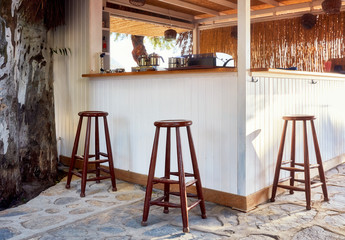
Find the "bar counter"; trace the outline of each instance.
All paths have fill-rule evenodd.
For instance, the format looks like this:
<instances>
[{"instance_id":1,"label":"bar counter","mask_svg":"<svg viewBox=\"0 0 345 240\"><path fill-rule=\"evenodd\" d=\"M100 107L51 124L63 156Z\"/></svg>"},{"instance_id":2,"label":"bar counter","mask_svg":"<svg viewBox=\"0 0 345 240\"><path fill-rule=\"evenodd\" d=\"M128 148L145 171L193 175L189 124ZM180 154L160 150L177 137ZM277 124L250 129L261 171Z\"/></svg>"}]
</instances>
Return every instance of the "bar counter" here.
<instances>
[{"instance_id":1,"label":"bar counter","mask_svg":"<svg viewBox=\"0 0 345 240\"><path fill-rule=\"evenodd\" d=\"M189 119L193 121L191 128L195 144L202 182L207 200L247 211L269 198L281 133L283 125L282 116L290 114L310 114L316 117L315 124L324 166L326 170L344 161L345 137L345 116L343 109L345 86L345 78L343 74L329 73L314 73L275 69L252 69L246 82L246 96L238 95L238 80L236 68L217 68L187 70L97 74L83 74L84 79L89 81L89 91L88 102L89 110L100 110L109 112L109 123L115 166L119 178L145 185L147 176L154 134L154 121L165 119ZM156 173L158 177L163 175L164 150L158 153ZM301 139L297 139L296 159L303 158L303 146L300 146ZM188 152L183 152L186 171L190 168ZM238 128L246 128L245 138L238 138ZM245 122L238 121L237 114L245 114ZM245 156L238 150L238 146L245 146ZM238 106L239 99L245 99L245 106ZM182 143L183 151L187 151L186 143ZM288 159L289 148L283 155ZM315 156L310 156L311 163L315 162Z\"/></svg>"}]
</instances>

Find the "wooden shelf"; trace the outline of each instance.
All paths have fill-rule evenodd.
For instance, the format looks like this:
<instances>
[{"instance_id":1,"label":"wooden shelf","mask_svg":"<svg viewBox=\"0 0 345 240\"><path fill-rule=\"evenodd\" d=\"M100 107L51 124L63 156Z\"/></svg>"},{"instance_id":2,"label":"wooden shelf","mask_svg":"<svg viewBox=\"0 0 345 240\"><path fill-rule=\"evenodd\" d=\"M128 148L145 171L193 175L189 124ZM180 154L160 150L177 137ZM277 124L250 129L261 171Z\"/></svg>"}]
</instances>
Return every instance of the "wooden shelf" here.
<instances>
[{"instance_id":1,"label":"wooden shelf","mask_svg":"<svg viewBox=\"0 0 345 240\"><path fill-rule=\"evenodd\" d=\"M180 70L160 71L153 71L133 72L113 73L96 73L82 74L82 77L91 77L89 78L96 77L106 77L127 76L145 75L164 74L171 74L192 73L206 73L210 72L210 73L231 72L237 72L237 68L209 68L207 69L192 69Z\"/></svg>"}]
</instances>

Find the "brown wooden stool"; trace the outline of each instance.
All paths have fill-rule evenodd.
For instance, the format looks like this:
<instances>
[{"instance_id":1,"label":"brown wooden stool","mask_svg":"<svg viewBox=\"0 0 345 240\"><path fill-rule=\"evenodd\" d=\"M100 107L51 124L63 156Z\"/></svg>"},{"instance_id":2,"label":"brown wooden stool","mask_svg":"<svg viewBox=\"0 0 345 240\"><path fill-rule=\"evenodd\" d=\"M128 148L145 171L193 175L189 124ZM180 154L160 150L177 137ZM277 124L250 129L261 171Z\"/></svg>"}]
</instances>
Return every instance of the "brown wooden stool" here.
<instances>
[{"instance_id":1,"label":"brown wooden stool","mask_svg":"<svg viewBox=\"0 0 345 240\"><path fill-rule=\"evenodd\" d=\"M146 227L150 205L156 205L164 207L164 213L169 213L169 207L176 208L181 208L183 227L183 232L189 232L188 215L188 211L198 205L200 206L202 217L204 220L206 217L206 213L204 200L202 192L202 186L196 156L190 128L192 121L186 120L164 120L155 122L156 129L148 177L145 199L143 212L142 225ZM155 172L157 154L160 128L167 128L165 164L165 176L160 178L154 178ZM192 164L194 173L184 173L180 134L180 127L186 127L188 138ZM171 128L176 128L176 134L177 158L178 168L178 172L170 172L170 138ZM153 185L159 183L164 183L164 196L154 200L151 200L152 191ZM176 204L169 202L169 195L175 195L180 197L180 204ZM196 185L197 194L187 193L186 188L194 184ZM170 192L170 184L179 184L179 192ZM191 197L198 198L198 200L188 207L187 197ZM186 183L185 181L185 177L194 177L194 179ZM179 181L170 179L171 175L178 176Z\"/></svg>"},{"instance_id":2,"label":"brown wooden stool","mask_svg":"<svg viewBox=\"0 0 345 240\"><path fill-rule=\"evenodd\" d=\"M108 125L106 117L108 114L107 112L95 111L86 111L77 113L80 117L71 157L71 163L69 169L67 181L66 188L70 188L70 184L71 180L73 174L81 178L81 191L80 196L85 198L85 193L86 181L95 181L98 183L104 179L111 178L112 186L112 190L116 192L116 185L112 154L109 133ZM77 153L81 129L82 125L83 117L87 117L87 125L85 141L84 156L76 156ZM107 153L100 152L99 143L99 131L98 118L103 116ZM95 118L95 154L89 154L90 139L91 131L91 118ZM74 171L75 163L76 159L83 160L83 166L81 171ZM101 163L109 162L109 170L101 167ZM96 173L96 177L91 178L87 178L87 173ZM88 170L88 164L95 164L95 170ZM101 171L111 175L101 175ZM108 158L106 159L100 159L101 156ZM96 158L92 161L89 161L90 158Z\"/></svg>"},{"instance_id":3,"label":"brown wooden stool","mask_svg":"<svg viewBox=\"0 0 345 240\"><path fill-rule=\"evenodd\" d=\"M295 191L305 191L306 197L306 209L309 210L311 209L311 188L322 186L322 189L324 197L324 201L329 201L328 196L324 171L319 147L315 129L314 122L315 117L307 115L298 115L294 116L283 116L284 124L280 145L277 160L273 185L271 201L274 202L276 194L277 187L289 189L291 195ZM295 144L296 138L295 134L296 130L296 121L303 121L303 131L304 153L304 163L295 163ZM284 146L285 139L288 121L292 121L292 128L291 151L291 160L282 161ZM312 132L314 145L316 156L317 164L311 165L310 166L309 159L307 136L307 127L305 122L310 121ZM318 168L320 179L320 181L311 181L310 176L310 168ZM280 169L290 171L290 176L283 179L279 179ZM304 172L304 179L295 179L295 172ZM305 188L293 186L295 181L297 182L304 183ZM279 183L286 181L291 180L288 186ZM282 166L289 164L291 166Z\"/></svg>"}]
</instances>

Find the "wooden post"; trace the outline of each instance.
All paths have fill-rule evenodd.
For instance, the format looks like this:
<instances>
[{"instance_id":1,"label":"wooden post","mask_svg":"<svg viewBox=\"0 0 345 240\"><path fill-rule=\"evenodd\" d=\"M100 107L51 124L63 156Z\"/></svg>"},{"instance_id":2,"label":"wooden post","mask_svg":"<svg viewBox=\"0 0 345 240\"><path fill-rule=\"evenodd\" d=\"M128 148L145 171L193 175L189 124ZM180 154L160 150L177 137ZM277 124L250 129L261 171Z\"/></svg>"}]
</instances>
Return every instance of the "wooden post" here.
<instances>
[{"instance_id":1,"label":"wooden post","mask_svg":"<svg viewBox=\"0 0 345 240\"><path fill-rule=\"evenodd\" d=\"M238 152L237 159L237 167L238 171L237 180L237 194L245 196L247 192L247 176L246 171L247 173L246 164L247 166L246 151L246 83L249 78L250 64L250 0L242 0L238 2L238 63L237 67L238 71L237 94L238 98L237 107L237 123L238 127L237 136L237 148Z\"/></svg>"},{"instance_id":2,"label":"wooden post","mask_svg":"<svg viewBox=\"0 0 345 240\"><path fill-rule=\"evenodd\" d=\"M198 24L195 24L193 31L193 54L199 54L200 52L200 30Z\"/></svg>"}]
</instances>

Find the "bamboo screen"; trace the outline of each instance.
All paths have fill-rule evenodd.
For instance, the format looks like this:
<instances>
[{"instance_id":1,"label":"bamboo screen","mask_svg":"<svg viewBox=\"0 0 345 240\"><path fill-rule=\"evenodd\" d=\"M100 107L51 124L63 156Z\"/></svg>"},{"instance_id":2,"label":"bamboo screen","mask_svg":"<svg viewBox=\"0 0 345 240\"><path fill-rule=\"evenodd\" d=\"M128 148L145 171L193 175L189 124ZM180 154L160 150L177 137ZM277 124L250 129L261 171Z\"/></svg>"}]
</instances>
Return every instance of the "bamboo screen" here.
<instances>
[{"instance_id":1,"label":"bamboo screen","mask_svg":"<svg viewBox=\"0 0 345 240\"><path fill-rule=\"evenodd\" d=\"M344 37L345 31L345 12L335 15L319 15L315 26L309 30L302 27L300 18L290 19L268 22L256 23L251 25L251 68L280 68L297 67L297 70L319 72L323 72L324 62L331 58L341 58L345 57L345 41ZM237 59L237 40L230 36L231 27L221 28L201 31L200 48L200 53L219 52L225 52Z\"/></svg>"}]
</instances>

